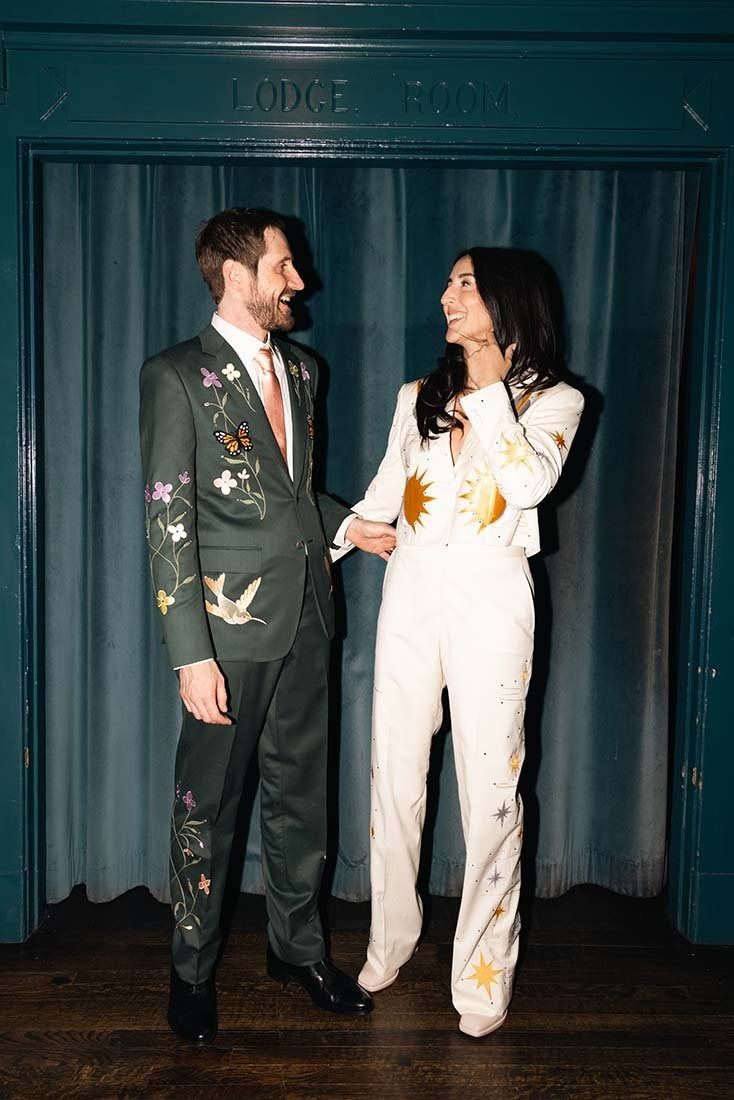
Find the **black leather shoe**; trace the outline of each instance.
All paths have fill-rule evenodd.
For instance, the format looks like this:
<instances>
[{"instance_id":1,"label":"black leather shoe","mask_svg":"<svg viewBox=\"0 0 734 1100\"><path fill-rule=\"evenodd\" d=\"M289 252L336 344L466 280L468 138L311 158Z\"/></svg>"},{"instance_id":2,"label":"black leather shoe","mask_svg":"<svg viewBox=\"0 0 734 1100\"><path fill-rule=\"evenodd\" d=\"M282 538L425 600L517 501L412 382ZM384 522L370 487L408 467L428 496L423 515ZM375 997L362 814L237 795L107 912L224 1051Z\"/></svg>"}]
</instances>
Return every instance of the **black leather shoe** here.
<instances>
[{"instance_id":1,"label":"black leather shoe","mask_svg":"<svg viewBox=\"0 0 734 1100\"><path fill-rule=\"evenodd\" d=\"M286 986L291 980L303 987L317 1006L325 1010L343 1014L361 1015L370 1012L373 1007L372 998L351 978L336 967L330 959L325 959L314 964L302 966L287 963L278 958L268 945L267 954L267 970L270 977Z\"/></svg>"},{"instance_id":2,"label":"black leather shoe","mask_svg":"<svg viewBox=\"0 0 734 1100\"><path fill-rule=\"evenodd\" d=\"M216 994L214 979L210 978L203 982L196 984L185 982L172 968L168 1020L169 1025L175 1034L190 1044L197 1046L205 1046L213 1041L217 1033L217 1017Z\"/></svg>"}]
</instances>

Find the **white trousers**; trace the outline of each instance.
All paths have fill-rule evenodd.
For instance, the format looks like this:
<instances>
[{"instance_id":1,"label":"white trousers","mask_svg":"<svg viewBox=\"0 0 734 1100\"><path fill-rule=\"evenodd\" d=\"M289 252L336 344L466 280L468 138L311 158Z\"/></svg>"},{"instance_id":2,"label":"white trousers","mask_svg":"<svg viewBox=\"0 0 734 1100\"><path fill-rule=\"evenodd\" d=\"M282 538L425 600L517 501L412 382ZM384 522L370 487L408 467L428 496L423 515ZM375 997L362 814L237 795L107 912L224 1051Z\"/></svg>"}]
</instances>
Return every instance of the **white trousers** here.
<instances>
[{"instance_id":1,"label":"white trousers","mask_svg":"<svg viewBox=\"0 0 734 1100\"><path fill-rule=\"evenodd\" d=\"M466 857L466 865L453 954L452 999L457 1012L501 1016L510 999L518 945L522 804L516 788L524 756L524 711L532 658L534 618L531 575L523 549L515 547L493 548L451 545L443 547L397 547L388 564L377 631L373 716L371 850L372 918L367 960L377 974L387 976L411 958L421 932L422 910L416 884L426 800L426 782L432 738L442 721L441 694L448 687L452 735Z\"/></svg>"}]
</instances>

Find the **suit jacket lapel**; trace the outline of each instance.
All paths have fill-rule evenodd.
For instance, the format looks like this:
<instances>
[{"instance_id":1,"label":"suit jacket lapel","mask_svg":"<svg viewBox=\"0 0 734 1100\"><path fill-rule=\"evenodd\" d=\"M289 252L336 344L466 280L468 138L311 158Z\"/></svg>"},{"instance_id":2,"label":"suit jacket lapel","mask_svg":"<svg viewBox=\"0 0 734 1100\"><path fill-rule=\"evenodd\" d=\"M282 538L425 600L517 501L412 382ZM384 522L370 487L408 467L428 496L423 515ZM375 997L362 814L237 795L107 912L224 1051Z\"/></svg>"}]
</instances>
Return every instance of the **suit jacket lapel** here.
<instances>
[{"instance_id":1,"label":"suit jacket lapel","mask_svg":"<svg viewBox=\"0 0 734 1100\"><path fill-rule=\"evenodd\" d=\"M298 352L288 342L279 337L271 336L271 340L279 352L285 367L289 388L293 437L293 484L298 487L303 473L306 451L307 426L306 417L307 412L306 391L307 382L301 377ZM297 369L298 374L290 368L293 364Z\"/></svg>"}]
</instances>

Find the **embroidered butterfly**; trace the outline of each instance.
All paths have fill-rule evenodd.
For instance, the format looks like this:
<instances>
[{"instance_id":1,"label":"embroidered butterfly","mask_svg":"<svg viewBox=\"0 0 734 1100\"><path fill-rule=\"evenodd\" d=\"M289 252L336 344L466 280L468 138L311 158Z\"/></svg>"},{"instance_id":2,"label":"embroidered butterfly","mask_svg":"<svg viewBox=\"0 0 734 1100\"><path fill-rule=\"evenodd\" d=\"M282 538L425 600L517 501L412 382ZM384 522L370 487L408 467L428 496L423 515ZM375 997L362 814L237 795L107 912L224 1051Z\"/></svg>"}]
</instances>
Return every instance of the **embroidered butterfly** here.
<instances>
[{"instance_id":1,"label":"embroidered butterfly","mask_svg":"<svg viewBox=\"0 0 734 1100\"><path fill-rule=\"evenodd\" d=\"M234 434L222 431L214 431L213 435L218 442L223 446L230 455L236 455L243 451L248 451L252 449L253 445L252 441L249 435L249 426L246 421L242 421L238 426Z\"/></svg>"}]
</instances>

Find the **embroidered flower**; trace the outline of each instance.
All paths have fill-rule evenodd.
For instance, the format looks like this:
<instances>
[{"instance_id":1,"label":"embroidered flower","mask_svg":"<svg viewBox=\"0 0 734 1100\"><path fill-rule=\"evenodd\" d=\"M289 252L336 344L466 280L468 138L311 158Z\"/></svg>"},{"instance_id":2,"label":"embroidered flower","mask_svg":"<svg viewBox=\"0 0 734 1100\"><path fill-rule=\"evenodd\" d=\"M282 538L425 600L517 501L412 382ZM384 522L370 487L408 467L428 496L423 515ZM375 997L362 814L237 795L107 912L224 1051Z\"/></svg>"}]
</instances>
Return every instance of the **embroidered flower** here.
<instances>
[{"instance_id":1,"label":"embroidered flower","mask_svg":"<svg viewBox=\"0 0 734 1100\"><path fill-rule=\"evenodd\" d=\"M297 378L299 371L298 367L292 360L288 360L288 369L291 374L294 378Z\"/></svg>"},{"instance_id":2,"label":"embroidered flower","mask_svg":"<svg viewBox=\"0 0 734 1100\"><path fill-rule=\"evenodd\" d=\"M186 856L192 857L193 853L190 848L186 847L183 850L183 854Z\"/></svg>"},{"instance_id":3,"label":"embroidered flower","mask_svg":"<svg viewBox=\"0 0 734 1100\"><path fill-rule=\"evenodd\" d=\"M150 490L149 485L146 484L144 491L144 496L146 504L150 504L153 498Z\"/></svg>"},{"instance_id":4,"label":"embroidered flower","mask_svg":"<svg viewBox=\"0 0 734 1100\"><path fill-rule=\"evenodd\" d=\"M191 790L188 790L185 794L182 799L183 803L190 812L195 808L197 804L195 799Z\"/></svg>"},{"instance_id":5,"label":"embroidered flower","mask_svg":"<svg viewBox=\"0 0 734 1100\"><path fill-rule=\"evenodd\" d=\"M211 387L222 388L222 382L214 371L210 371L206 368L202 367L200 371L203 377L203 383L204 387Z\"/></svg>"},{"instance_id":6,"label":"embroidered flower","mask_svg":"<svg viewBox=\"0 0 734 1100\"><path fill-rule=\"evenodd\" d=\"M173 596L169 596L163 589L158 590L156 598L157 602L157 606L163 615L166 615L169 607L175 603L175 599Z\"/></svg>"},{"instance_id":7,"label":"embroidered flower","mask_svg":"<svg viewBox=\"0 0 734 1100\"><path fill-rule=\"evenodd\" d=\"M227 380L231 382L241 377L241 373L232 363L228 363L222 371L222 373Z\"/></svg>"},{"instance_id":8,"label":"embroidered flower","mask_svg":"<svg viewBox=\"0 0 734 1100\"><path fill-rule=\"evenodd\" d=\"M223 470L221 477L213 479L213 484L220 489L223 495L229 495L233 487L236 487L236 481L230 470Z\"/></svg>"},{"instance_id":9,"label":"embroidered flower","mask_svg":"<svg viewBox=\"0 0 734 1100\"><path fill-rule=\"evenodd\" d=\"M300 364L301 376L304 382L310 382L310 374L306 367L305 363L301 361Z\"/></svg>"},{"instance_id":10,"label":"embroidered flower","mask_svg":"<svg viewBox=\"0 0 734 1100\"><path fill-rule=\"evenodd\" d=\"M188 471L182 471L178 476L179 482L183 485L189 484L191 480L190 476Z\"/></svg>"},{"instance_id":11,"label":"embroidered flower","mask_svg":"<svg viewBox=\"0 0 734 1100\"><path fill-rule=\"evenodd\" d=\"M186 532L182 523L178 523L176 524L169 524L167 530L171 535L173 543L176 543L187 537Z\"/></svg>"},{"instance_id":12,"label":"embroidered flower","mask_svg":"<svg viewBox=\"0 0 734 1100\"><path fill-rule=\"evenodd\" d=\"M155 481L154 490L152 494L152 500L162 500L164 503L169 504L171 499L170 494L173 487L171 483L167 483L165 484L160 481Z\"/></svg>"},{"instance_id":13,"label":"embroidered flower","mask_svg":"<svg viewBox=\"0 0 734 1100\"><path fill-rule=\"evenodd\" d=\"M307 429L309 438L313 439L315 433L313 417L308 413L307 418Z\"/></svg>"},{"instance_id":14,"label":"embroidered flower","mask_svg":"<svg viewBox=\"0 0 734 1100\"><path fill-rule=\"evenodd\" d=\"M210 890L211 880L206 878L202 872L198 886L198 890L203 890L206 895L209 895Z\"/></svg>"},{"instance_id":15,"label":"embroidered flower","mask_svg":"<svg viewBox=\"0 0 734 1100\"><path fill-rule=\"evenodd\" d=\"M239 471L237 475L243 482L249 480L250 474L247 470L243 469L243 470Z\"/></svg>"}]
</instances>

